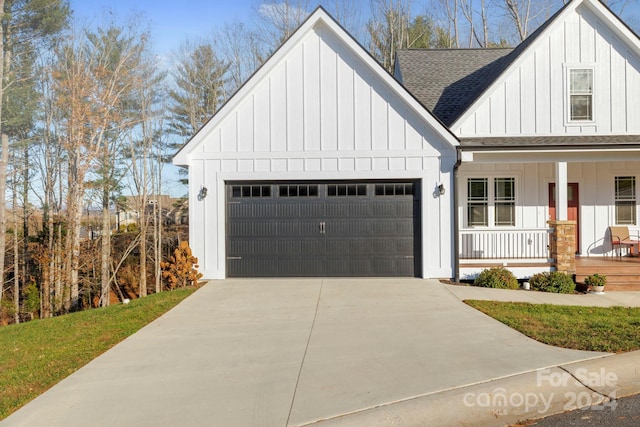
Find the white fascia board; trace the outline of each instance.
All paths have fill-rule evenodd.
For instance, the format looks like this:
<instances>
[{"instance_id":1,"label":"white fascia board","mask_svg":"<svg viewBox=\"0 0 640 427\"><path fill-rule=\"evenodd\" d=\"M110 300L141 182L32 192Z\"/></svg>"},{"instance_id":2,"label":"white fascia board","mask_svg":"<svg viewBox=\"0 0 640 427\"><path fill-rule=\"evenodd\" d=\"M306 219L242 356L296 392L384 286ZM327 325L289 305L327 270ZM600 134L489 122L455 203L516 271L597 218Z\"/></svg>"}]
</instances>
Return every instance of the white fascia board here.
<instances>
[{"instance_id":1,"label":"white fascia board","mask_svg":"<svg viewBox=\"0 0 640 427\"><path fill-rule=\"evenodd\" d=\"M453 147L459 146L458 138L431 113L424 107L369 54L364 48L321 8L318 8L299 28L245 83L232 97L176 154L173 158L173 164L181 166L188 166L191 153L205 140L207 135L248 95L252 92L257 85L270 73L309 32L314 30L317 26L322 25L330 30L344 43L377 75L384 81L394 94L398 96L420 117L442 137L445 141Z\"/></svg>"}]
</instances>

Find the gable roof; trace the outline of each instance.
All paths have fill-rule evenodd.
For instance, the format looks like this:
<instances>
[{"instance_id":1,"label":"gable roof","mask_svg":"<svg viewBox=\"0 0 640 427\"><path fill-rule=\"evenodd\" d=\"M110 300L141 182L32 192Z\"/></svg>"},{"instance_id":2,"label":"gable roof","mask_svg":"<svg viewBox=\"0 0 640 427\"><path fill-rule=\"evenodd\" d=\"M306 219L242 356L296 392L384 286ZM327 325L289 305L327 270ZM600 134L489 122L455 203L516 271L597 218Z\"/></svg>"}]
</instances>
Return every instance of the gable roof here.
<instances>
[{"instance_id":1,"label":"gable roof","mask_svg":"<svg viewBox=\"0 0 640 427\"><path fill-rule=\"evenodd\" d=\"M251 92L263 78L269 74L304 38L307 34L315 30L320 26L332 33L373 73L385 83L390 92L397 96L429 126L448 143L453 147L458 146L458 141L455 135L429 111L404 87L389 73L342 27L323 9L320 5L283 44L275 51L213 116L173 157L173 163L177 165L188 165L188 155L199 147L209 134L245 97L249 96Z\"/></svg>"},{"instance_id":2,"label":"gable roof","mask_svg":"<svg viewBox=\"0 0 640 427\"><path fill-rule=\"evenodd\" d=\"M479 99L492 88L539 38L562 17L582 4L587 3L602 16L607 16L607 20L619 35L636 42L636 52L640 52L638 37L624 22L599 0L573 0L568 2L520 44L512 49L497 48L493 49L412 49L399 51L396 63L396 77L431 111L444 123L451 127L465 115Z\"/></svg>"}]
</instances>

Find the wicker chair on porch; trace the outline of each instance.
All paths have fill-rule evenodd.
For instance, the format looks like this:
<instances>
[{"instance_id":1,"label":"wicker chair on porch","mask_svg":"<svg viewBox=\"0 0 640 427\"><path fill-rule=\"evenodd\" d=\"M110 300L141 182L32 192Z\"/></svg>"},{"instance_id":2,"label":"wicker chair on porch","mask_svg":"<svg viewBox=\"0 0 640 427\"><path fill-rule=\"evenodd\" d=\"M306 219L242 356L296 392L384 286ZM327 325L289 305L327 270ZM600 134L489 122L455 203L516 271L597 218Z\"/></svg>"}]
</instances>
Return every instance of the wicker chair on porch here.
<instances>
[{"instance_id":1,"label":"wicker chair on porch","mask_svg":"<svg viewBox=\"0 0 640 427\"><path fill-rule=\"evenodd\" d=\"M629 228L625 226L610 226L609 228L610 240L612 249L616 250L619 257L621 256L621 251L623 247L627 249L632 255L634 252L634 247L638 248L640 245L640 236L631 236L630 233Z\"/></svg>"}]
</instances>

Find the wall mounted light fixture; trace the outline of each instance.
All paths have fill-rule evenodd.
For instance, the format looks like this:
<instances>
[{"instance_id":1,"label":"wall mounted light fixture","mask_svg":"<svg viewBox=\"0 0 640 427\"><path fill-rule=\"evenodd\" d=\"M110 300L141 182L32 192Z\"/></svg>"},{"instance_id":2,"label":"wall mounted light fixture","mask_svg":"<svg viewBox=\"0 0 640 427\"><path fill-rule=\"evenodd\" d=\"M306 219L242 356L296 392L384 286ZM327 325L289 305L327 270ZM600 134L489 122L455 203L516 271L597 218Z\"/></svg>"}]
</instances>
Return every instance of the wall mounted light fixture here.
<instances>
[{"instance_id":1,"label":"wall mounted light fixture","mask_svg":"<svg viewBox=\"0 0 640 427\"><path fill-rule=\"evenodd\" d=\"M206 187L202 186L200 189L198 194L197 197L198 200L201 201L205 198L206 198L208 190Z\"/></svg>"}]
</instances>

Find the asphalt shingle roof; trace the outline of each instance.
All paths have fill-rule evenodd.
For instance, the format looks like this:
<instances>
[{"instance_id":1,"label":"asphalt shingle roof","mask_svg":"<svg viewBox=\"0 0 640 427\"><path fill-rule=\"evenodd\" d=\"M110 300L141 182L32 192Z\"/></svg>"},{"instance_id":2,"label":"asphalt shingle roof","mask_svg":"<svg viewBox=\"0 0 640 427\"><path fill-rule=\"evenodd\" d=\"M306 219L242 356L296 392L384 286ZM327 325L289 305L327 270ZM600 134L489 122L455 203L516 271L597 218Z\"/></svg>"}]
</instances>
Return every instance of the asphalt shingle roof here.
<instances>
[{"instance_id":1,"label":"asphalt shingle roof","mask_svg":"<svg viewBox=\"0 0 640 427\"><path fill-rule=\"evenodd\" d=\"M428 109L446 125L450 126L481 93L499 76L509 63L510 54L514 49L410 49L398 51L397 60L402 84Z\"/></svg>"},{"instance_id":2,"label":"asphalt shingle roof","mask_svg":"<svg viewBox=\"0 0 640 427\"><path fill-rule=\"evenodd\" d=\"M568 2L515 48L463 49L410 49L398 51L396 60L400 75L396 75L407 89L428 109L446 125L451 126L473 103L539 36L569 4Z\"/></svg>"}]
</instances>

